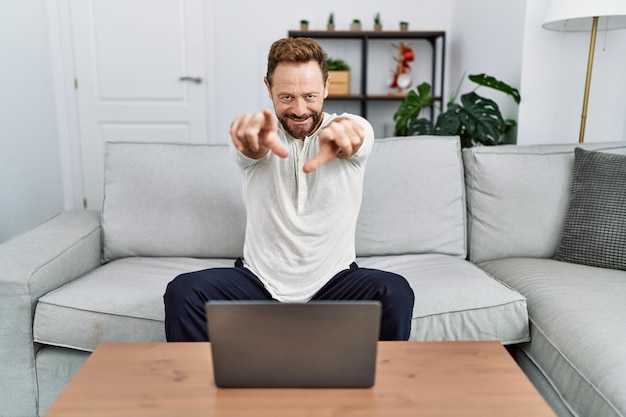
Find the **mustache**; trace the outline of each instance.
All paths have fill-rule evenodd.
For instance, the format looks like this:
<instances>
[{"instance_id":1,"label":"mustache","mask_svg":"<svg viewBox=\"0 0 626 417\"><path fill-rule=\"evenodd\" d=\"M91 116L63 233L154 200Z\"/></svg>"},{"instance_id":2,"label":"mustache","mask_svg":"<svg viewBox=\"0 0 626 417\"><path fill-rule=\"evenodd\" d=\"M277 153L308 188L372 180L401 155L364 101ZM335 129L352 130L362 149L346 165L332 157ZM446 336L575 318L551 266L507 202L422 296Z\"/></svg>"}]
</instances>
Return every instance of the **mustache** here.
<instances>
[{"instance_id":1,"label":"mustache","mask_svg":"<svg viewBox=\"0 0 626 417\"><path fill-rule=\"evenodd\" d=\"M297 121L303 121L313 117L313 114L307 114L299 116L298 116L294 114L287 114L283 116L286 118L288 118Z\"/></svg>"}]
</instances>

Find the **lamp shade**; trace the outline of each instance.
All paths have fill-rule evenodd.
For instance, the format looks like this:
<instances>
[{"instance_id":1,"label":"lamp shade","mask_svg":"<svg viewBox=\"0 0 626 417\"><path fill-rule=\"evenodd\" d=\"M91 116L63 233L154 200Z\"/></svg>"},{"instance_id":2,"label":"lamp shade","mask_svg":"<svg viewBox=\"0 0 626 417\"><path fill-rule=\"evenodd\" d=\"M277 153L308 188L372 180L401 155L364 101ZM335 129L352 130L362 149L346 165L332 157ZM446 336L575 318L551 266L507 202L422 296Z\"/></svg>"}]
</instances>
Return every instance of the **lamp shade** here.
<instances>
[{"instance_id":1,"label":"lamp shade","mask_svg":"<svg viewBox=\"0 0 626 417\"><path fill-rule=\"evenodd\" d=\"M626 0L552 0L549 5L547 13L542 27L549 30L562 31L591 31L592 25L593 17L601 17L599 24L599 29L613 29L626 28Z\"/></svg>"}]
</instances>

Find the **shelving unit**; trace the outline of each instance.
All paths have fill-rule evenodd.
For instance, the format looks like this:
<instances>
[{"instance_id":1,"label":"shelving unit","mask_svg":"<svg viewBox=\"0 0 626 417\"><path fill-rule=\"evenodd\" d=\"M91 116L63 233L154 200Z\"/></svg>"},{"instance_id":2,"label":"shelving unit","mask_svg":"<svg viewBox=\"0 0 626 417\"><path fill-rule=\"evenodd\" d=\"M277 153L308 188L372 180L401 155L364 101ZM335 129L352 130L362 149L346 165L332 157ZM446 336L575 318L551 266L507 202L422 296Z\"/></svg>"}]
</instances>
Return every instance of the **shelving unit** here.
<instances>
[{"instance_id":1,"label":"shelving unit","mask_svg":"<svg viewBox=\"0 0 626 417\"><path fill-rule=\"evenodd\" d=\"M398 102L404 98L396 94L370 94L368 90L368 66L370 50L370 43L375 40L406 41L410 40L427 42L431 46L430 65L430 82L433 93L433 99L441 103L444 95L444 84L446 36L445 31L311 31L289 30L288 37L309 37L320 40L326 39L358 41L360 49L360 78L359 89L356 93L345 96L329 96L327 100L335 101L340 100L346 100L352 102L357 102L362 116L367 118L370 103ZM424 80L414 80L413 88ZM431 119L435 114L431 113Z\"/></svg>"}]
</instances>

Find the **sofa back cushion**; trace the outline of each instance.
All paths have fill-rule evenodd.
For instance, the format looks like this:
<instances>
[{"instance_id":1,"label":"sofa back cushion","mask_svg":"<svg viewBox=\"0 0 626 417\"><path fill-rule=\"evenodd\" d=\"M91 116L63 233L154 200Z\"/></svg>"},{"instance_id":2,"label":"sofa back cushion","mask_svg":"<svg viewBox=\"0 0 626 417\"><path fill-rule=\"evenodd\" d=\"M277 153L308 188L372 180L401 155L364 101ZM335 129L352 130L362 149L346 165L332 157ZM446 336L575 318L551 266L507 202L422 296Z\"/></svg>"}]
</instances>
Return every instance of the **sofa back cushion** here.
<instances>
[{"instance_id":1,"label":"sofa back cushion","mask_svg":"<svg viewBox=\"0 0 626 417\"><path fill-rule=\"evenodd\" d=\"M556 252L560 241L569 200L574 160L574 150L577 146L614 153L626 153L626 142L553 145L542 145L483 147L465 149L463 153L468 212L468 244L469 260L476 263L500 258L519 257L551 258Z\"/></svg>"},{"instance_id":2,"label":"sofa back cushion","mask_svg":"<svg viewBox=\"0 0 626 417\"><path fill-rule=\"evenodd\" d=\"M242 189L240 173L230 154L229 145L158 144L154 143L106 143L104 198L102 213L103 261L132 256L178 256L208 258L236 258L242 254L246 217L241 193Z\"/></svg>"},{"instance_id":3,"label":"sofa back cushion","mask_svg":"<svg viewBox=\"0 0 626 417\"><path fill-rule=\"evenodd\" d=\"M466 231L463 169L459 137L421 136L377 139L366 167L363 197L356 233L356 248L358 256L430 253L445 254L464 258L466 254Z\"/></svg>"}]
</instances>

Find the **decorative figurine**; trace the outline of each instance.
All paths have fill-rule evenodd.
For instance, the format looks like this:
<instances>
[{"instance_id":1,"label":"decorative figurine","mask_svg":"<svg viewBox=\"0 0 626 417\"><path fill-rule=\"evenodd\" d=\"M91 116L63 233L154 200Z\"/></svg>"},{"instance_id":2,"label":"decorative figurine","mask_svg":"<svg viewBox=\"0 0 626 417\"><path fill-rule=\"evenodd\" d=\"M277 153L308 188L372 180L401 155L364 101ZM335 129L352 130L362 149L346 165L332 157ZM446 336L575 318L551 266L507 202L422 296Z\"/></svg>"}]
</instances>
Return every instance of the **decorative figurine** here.
<instances>
[{"instance_id":1,"label":"decorative figurine","mask_svg":"<svg viewBox=\"0 0 626 417\"><path fill-rule=\"evenodd\" d=\"M398 57L393 57L397 64L392 77L389 83L389 87L397 89L396 95L404 95L403 90L404 90L411 86L412 82L410 75L411 66L407 63L414 61L414 52L410 46L402 42L401 41L398 45L394 44L391 45L398 50Z\"/></svg>"}]
</instances>

